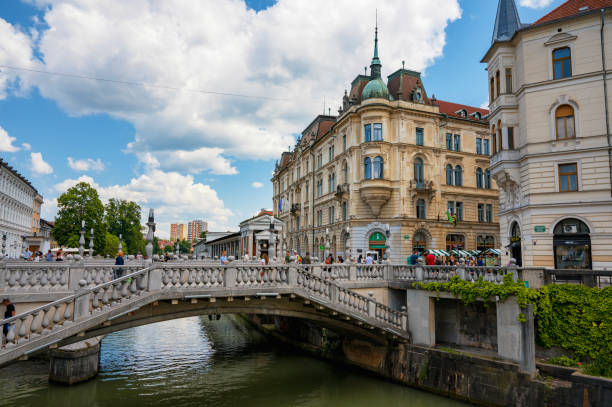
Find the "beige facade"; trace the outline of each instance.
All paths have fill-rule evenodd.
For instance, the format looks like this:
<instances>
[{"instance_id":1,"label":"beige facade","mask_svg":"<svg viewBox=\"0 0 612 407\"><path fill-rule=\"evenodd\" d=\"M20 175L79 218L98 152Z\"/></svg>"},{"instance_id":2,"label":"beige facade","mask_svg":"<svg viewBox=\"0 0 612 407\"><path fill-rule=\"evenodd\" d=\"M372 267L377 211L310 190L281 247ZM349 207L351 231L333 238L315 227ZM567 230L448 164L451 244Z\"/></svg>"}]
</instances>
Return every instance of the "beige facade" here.
<instances>
[{"instance_id":1,"label":"beige facade","mask_svg":"<svg viewBox=\"0 0 612 407\"><path fill-rule=\"evenodd\" d=\"M500 189L500 209L499 216L504 262L514 256L525 266L540 266L564 268L578 268L586 266L600 268L612 266L612 215L609 125L606 110L611 101L604 84L604 67L612 67L612 14L610 9L584 11L556 20L563 6L532 25L521 28L507 40L495 41L483 59L487 65L491 95L490 112L490 133L496 135L490 169ZM609 76L606 80L608 89L611 84ZM605 52L605 66L601 51Z\"/></svg>"},{"instance_id":2,"label":"beige facade","mask_svg":"<svg viewBox=\"0 0 612 407\"><path fill-rule=\"evenodd\" d=\"M489 157L484 150L489 138L485 111L428 98L418 72L400 69L388 77L388 97L362 97L375 78L359 75L353 82L351 92L345 96L343 106L338 116L318 116L304 131L293 152L284 153L272 179L274 190L274 215L285 222L282 246L304 254L308 251L320 259L328 254L357 257L371 250L393 261L404 262L413 249L445 249L458 247L467 250L474 250L488 242L490 248L499 247L498 200L495 183L490 181L485 189L485 174L489 166ZM450 202L460 202L462 217L454 226L448 221L446 212ZM448 165L452 168L451 178L447 184L446 171ZM446 148L447 133L451 135L451 149ZM477 138L482 149L477 155ZM482 182L476 181L477 170ZM460 145L455 149L455 137ZM479 203L482 216L479 222ZM425 210L418 213L417 206ZM487 207L491 215L487 220Z\"/></svg>"},{"instance_id":3,"label":"beige facade","mask_svg":"<svg viewBox=\"0 0 612 407\"><path fill-rule=\"evenodd\" d=\"M43 202L43 198L40 194L36 194L33 204L32 221L32 235L36 236L40 234L41 224L41 209Z\"/></svg>"},{"instance_id":4,"label":"beige facade","mask_svg":"<svg viewBox=\"0 0 612 407\"><path fill-rule=\"evenodd\" d=\"M188 228L186 224L171 224L170 239L172 241L181 240L179 241L186 240L188 237Z\"/></svg>"}]
</instances>

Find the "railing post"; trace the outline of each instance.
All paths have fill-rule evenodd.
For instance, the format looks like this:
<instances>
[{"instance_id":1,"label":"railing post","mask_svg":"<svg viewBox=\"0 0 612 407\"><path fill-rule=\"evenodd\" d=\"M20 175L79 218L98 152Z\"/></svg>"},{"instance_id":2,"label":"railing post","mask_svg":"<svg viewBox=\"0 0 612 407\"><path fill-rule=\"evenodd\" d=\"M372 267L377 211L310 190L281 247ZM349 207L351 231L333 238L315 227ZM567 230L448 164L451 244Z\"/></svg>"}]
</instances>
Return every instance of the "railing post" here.
<instances>
[{"instance_id":1,"label":"railing post","mask_svg":"<svg viewBox=\"0 0 612 407\"><path fill-rule=\"evenodd\" d=\"M349 267L349 281L356 281L357 279L357 265L355 264L351 264Z\"/></svg>"},{"instance_id":2,"label":"railing post","mask_svg":"<svg viewBox=\"0 0 612 407\"><path fill-rule=\"evenodd\" d=\"M466 276L465 264L465 260L461 259L460 259L456 269L457 274L462 280L466 280L467 274Z\"/></svg>"},{"instance_id":3,"label":"railing post","mask_svg":"<svg viewBox=\"0 0 612 407\"><path fill-rule=\"evenodd\" d=\"M406 332L408 332L408 323L407 310L406 306L402 306L401 309L402 313L401 318L401 322L402 330Z\"/></svg>"},{"instance_id":4,"label":"railing post","mask_svg":"<svg viewBox=\"0 0 612 407\"><path fill-rule=\"evenodd\" d=\"M74 321L79 320L88 316L91 299L91 292L79 296L75 299L74 310ZM79 281L79 289L77 290L77 294L80 294L86 291L87 282L83 279Z\"/></svg>"},{"instance_id":5,"label":"railing post","mask_svg":"<svg viewBox=\"0 0 612 407\"><path fill-rule=\"evenodd\" d=\"M162 282L162 269L160 268L151 268L148 272L148 282L147 291L151 292L161 290Z\"/></svg>"},{"instance_id":6,"label":"railing post","mask_svg":"<svg viewBox=\"0 0 612 407\"><path fill-rule=\"evenodd\" d=\"M415 275L416 281L424 281L424 268L422 263L423 262L419 263L415 266Z\"/></svg>"},{"instance_id":7,"label":"railing post","mask_svg":"<svg viewBox=\"0 0 612 407\"><path fill-rule=\"evenodd\" d=\"M374 298L373 299L374 294L371 290L368 293L369 298L368 299L368 316L372 318L376 318L376 306Z\"/></svg>"},{"instance_id":8,"label":"railing post","mask_svg":"<svg viewBox=\"0 0 612 407\"><path fill-rule=\"evenodd\" d=\"M390 281L393 279L392 270L392 265L389 263L388 263L384 265L384 269L383 276L384 281Z\"/></svg>"},{"instance_id":9,"label":"railing post","mask_svg":"<svg viewBox=\"0 0 612 407\"><path fill-rule=\"evenodd\" d=\"M234 267L226 267L224 270L224 286L227 288L232 288L236 286L237 269Z\"/></svg>"},{"instance_id":10,"label":"railing post","mask_svg":"<svg viewBox=\"0 0 612 407\"><path fill-rule=\"evenodd\" d=\"M69 290L76 292L80 287L80 281L84 279L84 263L82 259L78 259L71 262L69 270L69 277L68 286Z\"/></svg>"},{"instance_id":11,"label":"railing post","mask_svg":"<svg viewBox=\"0 0 612 407\"><path fill-rule=\"evenodd\" d=\"M290 265L288 271L287 270L288 276L288 283L289 287L293 288L297 288L298 272L298 268L293 265Z\"/></svg>"},{"instance_id":12,"label":"railing post","mask_svg":"<svg viewBox=\"0 0 612 407\"><path fill-rule=\"evenodd\" d=\"M527 321L521 324L522 348L520 366L521 370L533 377L536 375L535 348L535 333L534 324L533 305L528 303L523 312Z\"/></svg>"},{"instance_id":13,"label":"railing post","mask_svg":"<svg viewBox=\"0 0 612 407\"><path fill-rule=\"evenodd\" d=\"M518 280L518 270L515 259L510 259L509 265L507 266L506 271L508 273L512 273L512 276L513 282L517 282Z\"/></svg>"},{"instance_id":14,"label":"railing post","mask_svg":"<svg viewBox=\"0 0 612 407\"><path fill-rule=\"evenodd\" d=\"M0 259L0 291L6 290L5 289L6 281L8 276L6 262L5 264L4 259Z\"/></svg>"}]
</instances>

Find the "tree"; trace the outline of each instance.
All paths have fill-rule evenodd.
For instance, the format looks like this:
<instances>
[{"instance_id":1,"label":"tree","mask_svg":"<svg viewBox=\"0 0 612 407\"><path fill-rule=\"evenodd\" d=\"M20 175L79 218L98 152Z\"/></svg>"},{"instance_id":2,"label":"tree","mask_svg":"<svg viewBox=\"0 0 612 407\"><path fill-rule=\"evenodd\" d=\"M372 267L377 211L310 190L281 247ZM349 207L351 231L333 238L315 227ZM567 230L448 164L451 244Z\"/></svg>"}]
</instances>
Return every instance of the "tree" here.
<instances>
[{"instance_id":1,"label":"tree","mask_svg":"<svg viewBox=\"0 0 612 407\"><path fill-rule=\"evenodd\" d=\"M106 233L105 246L103 251L102 254L106 256L107 255L110 257L115 257L119 250L118 248L119 244L119 238L107 232Z\"/></svg>"},{"instance_id":2,"label":"tree","mask_svg":"<svg viewBox=\"0 0 612 407\"><path fill-rule=\"evenodd\" d=\"M163 249L159 247L159 239L158 237L154 237L153 244L153 254L163 254L164 252L164 250Z\"/></svg>"},{"instance_id":3,"label":"tree","mask_svg":"<svg viewBox=\"0 0 612 407\"><path fill-rule=\"evenodd\" d=\"M200 234L199 238L204 239L206 238L206 233L207 233L206 231L202 231Z\"/></svg>"},{"instance_id":4,"label":"tree","mask_svg":"<svg viewBox=\"0 0 612 407\"><path fill-rule=\"evenodd\" d=\"M58 213L55 219L53 231L53 236L61 246L70 246L69 242L73 244L78 241L80 237L81 221L85 221L85 226L86 232L85 237L86 241L85 246L87 249L90 233L90 229L94 228L94 252L100 253L104 250L106 235L106 227L104 221L104 208L96 190L87 183L82 182L70 188L58 198Z\"/></svg>"},{"instance_id":5,"label":"tree","mask_svg":"<svg viewBox=\"0 0 612 407\"><path fill-rule=\"evenodd\" d=\"M179 247L180 253L184 253L187 254L191 252L191 242L185 239L179 242Z\"/></svg>"},{"instance_id":6,"label":"tree","mask_svg":"<svg viewBox=\"0 0 612 407\"><path fill-rule=\"evenodd\" d=\"M135 254L138 252L144 253L146 243L142 235L140 222L141 218L141 208L136 202L119 199L111 198L105 206L105 220L108 226L108 232L116 236L122 235L123 247L124 251L129 254Z\"/></svg>"}]
</instances>

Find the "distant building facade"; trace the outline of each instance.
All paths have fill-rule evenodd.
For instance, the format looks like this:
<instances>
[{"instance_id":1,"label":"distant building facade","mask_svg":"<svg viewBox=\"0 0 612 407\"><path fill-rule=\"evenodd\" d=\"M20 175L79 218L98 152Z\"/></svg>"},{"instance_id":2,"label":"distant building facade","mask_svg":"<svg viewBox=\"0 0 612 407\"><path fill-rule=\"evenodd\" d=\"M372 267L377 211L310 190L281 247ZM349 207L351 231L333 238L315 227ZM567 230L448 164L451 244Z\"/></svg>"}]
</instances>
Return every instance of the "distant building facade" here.
<instances>
[{"instance_id":1,"label":"distant building facade","mask_svg":"<svg viewBox=\"0 0 612 407\"><path fill-rule=\"evenodd\" d=\"M273 211L262 210L255 216L245 220L240 223L240 242L239 255L243 258L246 254L251 258L260 258L262 254L266 254L270 260L285 256L281 245L280 234L283 229L283 222L273 216Z\"/></svg>"},{"instance_id":2,"label":"distant building facade","mask_svg":"<svg viewBox=\"0 0 612 407\"><path fill-rule=\"evenodd\" d=\"M189 222L188 221L187 230L187 239L192 242L199 240L202 232L207 232L207 228L208 226L206 221L200 220L194 220Z\"/></svg>"},{"instance_id":3,"label":"distant building facade","mask_svg":"<svg viewBox=\"0 0 612 407\"><path fill-rule=\"evenodd\" d=\"M34 221L35 217L34 213L37 197L40 197L40 202L42 205L42 199L37 191L27 179L20 174L4 160L0 159L0 251L4 250L11 258L18 258L28 243L24 240L33 233ZM37 209L37 218L40 219L40 209Z\"/></svg>"},{"instance_id":4,"label":"distant building facade","mask_svg":"<svg viewBox=\"0 0 612 407\"><path fill-rule=\"evenodd\" d=\"M521 23L514 0L500 0L491 45L482 61L487 64L490 99L489 127L492 143L491 174L500 189L500 227L504 262L513 257L524 266L539 266L561 268L600 268L612 266L612 147L610 137L609 106L612 101L609 70L612 65L612 0L574 0L566 2L532 24Z\"/></svg>"},{"instance_id":5,"label":"distant building facade","mask_svg":"<svg viewBox=\"0 0 612 407\"><path fill-rule=\"evenodd\" d=\"M170 239L171 241L182 240L180 241L187 239L188 235L187 225L178 223L176 224L171 224Z\"/></svg>"},{"instance_id":6,"label":"distant building facade","mask_svg":"<svg viewBox=\"0 0 612 407\"><path fill-rule=\"evenodd\" d=\"M487 110L438 100L428 95L419 73L402 68L389 75L386 84L381 77L376 37L370 76L358 74L345 94L338 116L318 115L304 130L293 152L283 153L272 178L274 194L274 215L284 223L281 245L304 254L307 250L320 259L328 254L357 257L371 251L379 257L402 263L413 250L442 249L482 250L499 246L498 193L489 171L490 139L488 129Z\"/></svg>"}]
</instances>

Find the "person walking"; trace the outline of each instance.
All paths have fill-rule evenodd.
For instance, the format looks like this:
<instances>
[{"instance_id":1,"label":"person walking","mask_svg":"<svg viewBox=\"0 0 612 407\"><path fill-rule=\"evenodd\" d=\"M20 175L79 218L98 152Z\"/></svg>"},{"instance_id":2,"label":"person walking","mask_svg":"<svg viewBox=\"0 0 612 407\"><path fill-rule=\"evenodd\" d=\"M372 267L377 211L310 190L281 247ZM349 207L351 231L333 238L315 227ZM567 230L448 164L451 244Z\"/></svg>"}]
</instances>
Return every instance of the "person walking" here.
<instances>
[{"instance_id":1,"label":"person walking","mask_svg":"<svg viewBox=\"0 0 612 407\"><path fill-rule=\"evenodd\" d=\"M124 252L120 251L116 257L115 260L115 266L117 266L113 269L114 279L120 278L121 277L123 272L123 268L121 267L116 267L119 266L123 266L124 264Z\"/></svg>"},{"instance_id":2,"label":"person walking","mask_svg":"<svg viewBox=\"0 0 612 407\"><path fill-rule=\"evenodd\" d=\"M291 258L289 250L288 251L287 249L286 254L284 261L285 264L289 264L291 262Z\"/></svg>"},{"instance_id":3,"label":"person walking","mask_svg":"<svg viewBox=\"0 0 612 407\"><path fill-rule=\"evenodd\" d=\"M5 307L4 318L5 319L7 319L15 316L16 313L14 304L12 304L9 298L4 298L2 302L3 306ZM10 329L11 324L4 324L3 327L3 332L4 338L2 342L2 348L5 348L6 338Z\"/></svg>"},{"instance_id":4,"label":"person walking","mask_svg":"<svg viewBox=\"0 0 612 407\"><path fill-rule=\"evenodd\" d=\"M220 259L220 263L221 265L225 265L229 264L229 261L227 257L227 253L226 250L223 250Z\"/></svg>"},{"instance_id":5,"label":"person walking","mask_svg":"<svg viewBox=\"0 0 612 407\"><path fill-rule=\"evenodd\" d=\"M431 252L429 252L426 257L425 259L426 265L435 265L435 255Z\"/></svg>"},{"instance_id":6,"label":"person walking","mask_svg":"<svg viewBox=\"0 0 612 407\"><path fill-rule=\"evenodd\" d=\"M417 250L413 250L413 252L409 259L409 264L414 265L418 264L417 263L417 260L419 256L418 257L418 252Z\"/></svg>"},{"instance_id":7,"label":"person walking","mask_svg":"<svg viewBox=\"0 0 612 407\"><path fill-rule=\"evenodd\" d=\"M60 262L58 261L63 261L63 252L61 248L57 251L55 261Z\"/></svg>"},{"instance_id":8,"label":"person walking","mask_svg":"<svg viewBox=\"0 0 612 407\"><path fill-rule=\"evenodd\" d=\"M311 264L311 257L309 252L307 251L305 256L302 261L302 264Z\"/></svg>"},{"instance_id":9,"label":"person walking","mask_svg":"<svg viewBox=\"0 0 612 407\"><path fill-rule=\"evenodd\" d=\"M365 264L371 265L371 263L372 265L374 260L370 253L367 253L367 255L365 259Z\"/></svg>"}]
</instances>

